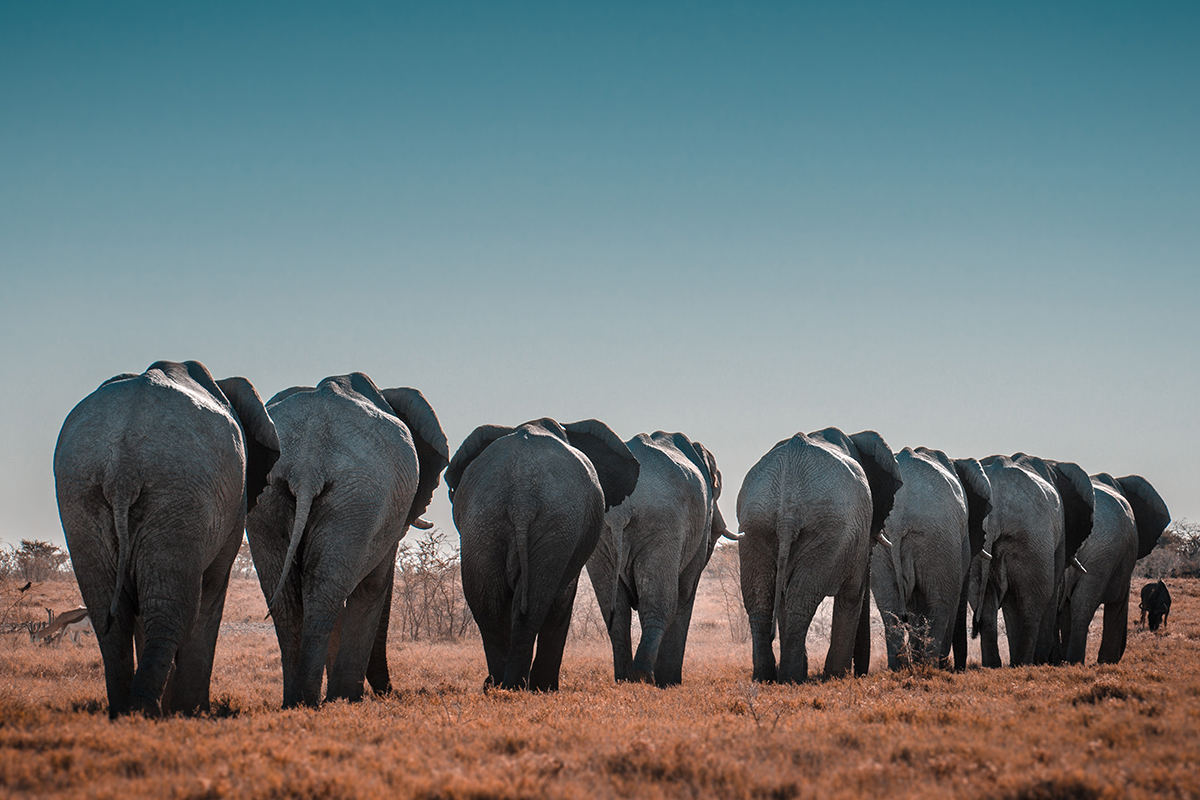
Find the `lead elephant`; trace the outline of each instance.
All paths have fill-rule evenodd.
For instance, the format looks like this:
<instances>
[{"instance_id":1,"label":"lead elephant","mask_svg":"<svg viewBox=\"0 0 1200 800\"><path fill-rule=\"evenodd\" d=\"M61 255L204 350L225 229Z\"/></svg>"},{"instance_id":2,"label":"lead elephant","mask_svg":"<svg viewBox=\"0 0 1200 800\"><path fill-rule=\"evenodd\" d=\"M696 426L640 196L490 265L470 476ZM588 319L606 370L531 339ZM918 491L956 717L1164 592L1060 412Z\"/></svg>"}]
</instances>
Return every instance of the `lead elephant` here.
<instances>
[{"instance_id":1,"label":"lead elephant","mask_svg":"<svg viewBox=\"0 0 1200 800\"><path fill-rule=\"evenodd\" d=\"M273 422L251 384L242 377L216 381L201 363L159 361L140 375L125 374L112 378L78 404L65 421L54 452L54 472L60 516L78 583L97 635L105 672L110 717L136 710L148 714L207 711L213 660L231 566L240 548L247 509L253 508L280 450Z\"/></svg>"},{"instance_id":2,"label":"lead elephant","mask_svg":"<svg viewBox=\"0 0 1200 800\"><path fill-rule=\"evenodd\" d=\"M629 449L605 424L591 419L563 426L545 417L514 428L490 425L480 426L463 442L447 469L446 480L453 506L453 518L460 533L463 592L482 636L488 667L488 683L504 689L557 690L562 656L580 573L600 537L605 511L633 493L638 481L639 463Z\"/></svg>"},{"instance_id":3,"label":"lead elephant","mask_svg":"<svg viewBox=\"0 0 1200 800\"><path fill-rule=\"evenodd\" d=\"M1118 478L1103 473L1091 476L1095 499L1095 513L1092 531L1074 555L1074 563L1066 569L1059 619L1061 635L1066 648L1066 662L1081 663L1085 660L1088 628L1099 606L1104 605L1103 630L1098 655L1098 663L1118 663L1123 655L1127 634L1130 585L1135 562L1149 554L1170 521L1170 514L1162 498L1144 478L1134 475Z\"/></svg>"},{"instance_id":4,"label":"lead elephant","mask_svg":"<svg viewBox=\"0 0 1200 800\"><path fill-rule=\"evenodd\" d=\"M1074 463L1045 460L1019 453L1011 457L993 455L981 461L992 487L993 509L986 522L985 549L972 565L972 601L975 629L980 636L984 667L1000 667L997 612L1003 611L1008 640L1010 665L1060 662L1062 656L1057 627L1057 612L1065 566L1091 531L1095 496L1088 476Z\"/></svg>"},{"instance_id":5,"label":"lead elephant","mask_svg":"<svg viewBox=\"0 0 1200 800\"><path fill-rule=\"evenodd\" d=\"M447 443L435 413L418 390L405 388L379 390L367 375L354 373L323 379L316 388L296 387L280 392L267 403L283 445L283 455L270 474L269 485L247 523L247 532L258 576L274 622L281 652L284 707L319 704L323 674L328 673L327 698L361 699L366 677L376 694L391 689L385 650L398 543L410 526L429 527L420 517L427 507L448 459Z\"/></svg>"},{"instance_id":6,"label":"lead elephant","mask_svg":"<svg viewBox=\"0 0 1200 800\"><path fill-rule=\"evenodd\" d=\"M833 427L807 435L800 433L775 445L747 474L738 497L739 529L745 533L739 544L743 600L750 618L754 681L804 682L809 674L806 640L811 621L821 601L829 595L835 597L829 650L825 665L825 675L843 675L853 667L856 674L866 674L870 660L869 589L869 560L872 537L886 543L881 531L902 481L893 453L879 434L869 430L849 437ZM780 659L777 671L772 644L777 626L780 633Z\"/></svg>"},{"instance_id":7,"label":"lead elephant","mask_svg":"<svg viewBox=\"0 0 1200 800\"><path fill-rule=\"evenodd\" d=\"M871 586L883 622L889 669L899 669L907 644L907 655L915 663L945 662L954 647L956 668L965 669L966 582L972 554L982 549L982 524L990 509L991 487L979 463L972 458L952 461L943 452L922 447L906 448L895 456L902 482L883 531L892 548L872 548Z\"/></svg>"},{"instance_id":8,"label":"lead elephant","mask_svg":"<svg viewBox=\"0 0 1200 800\"><path fill-rule=\"evenodd\" d=\"M607 511L599 541L586 567L607 626L613 650L615 680L632 679L667 686L681 683L684 653L697 587L703 570L721 536L731 537L716 501L721 491L721 474L711 453L702 444L690 441L684 434L659 432L639 435L625 442L641 466L636 489L625 501ZM642 633L635 657L631 639L631 611L637 609Z\"/></svg>"}]
</instances>

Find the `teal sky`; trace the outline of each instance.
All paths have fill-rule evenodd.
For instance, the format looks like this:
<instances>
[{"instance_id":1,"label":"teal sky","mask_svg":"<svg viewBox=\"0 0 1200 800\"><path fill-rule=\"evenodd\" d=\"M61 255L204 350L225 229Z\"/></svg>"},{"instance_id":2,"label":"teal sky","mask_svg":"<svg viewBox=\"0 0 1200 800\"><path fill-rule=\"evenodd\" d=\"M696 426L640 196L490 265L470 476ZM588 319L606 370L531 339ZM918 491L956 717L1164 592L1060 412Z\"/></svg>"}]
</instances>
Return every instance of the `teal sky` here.
<instances>
[{"instance_id":1,"label":"teal sky","mask_svg":"<svg viewBox=\"0 0 1200 800\"><path fill-rule=\"evenodd\" d=\"M1141 473L1160 490L1175 517L1200 518L1200 318L1200 8L1197 4L837 4L828 8L702 4L111 4L66 3L0 5L0 378L8 388L0 418L0 540L61 539L50 469L54 443L65 414L104 379L164 359L201 359L216 376L246 375L264 395L358 369L383 386L418 386L438 411L453 450L477 424L600 417L626 439L641 431L681 430L711 447L727 480L721 507L732 522L742 476L772 444L798 430L875 428L895 449L926 444L958 457L1020 450L1078 462L1089 472ZM443 487L429 516L453 531Z\"/></svg>"}]
</instances>

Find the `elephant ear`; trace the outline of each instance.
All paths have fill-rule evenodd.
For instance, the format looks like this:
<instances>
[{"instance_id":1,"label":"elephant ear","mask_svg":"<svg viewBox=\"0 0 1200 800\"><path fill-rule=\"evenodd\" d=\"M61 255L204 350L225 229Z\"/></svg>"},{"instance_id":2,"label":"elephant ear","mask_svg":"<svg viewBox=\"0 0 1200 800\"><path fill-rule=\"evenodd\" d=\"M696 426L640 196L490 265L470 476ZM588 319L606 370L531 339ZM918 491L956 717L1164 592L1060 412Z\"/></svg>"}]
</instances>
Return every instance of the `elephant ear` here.
<instances>
[{"instance_id":1,"label":"elephant ear","mask_svg":"<svg viewBox=\"0 0 1200 800\"><path fill-rule=\"evenodd\" d=\"M848 437L855 447L851 454L857 453L857 459L866 474L872 495L873 511L871 533L874 538L880 538L886 520L892 509L895 494L903 483L894 454L884 439L876 431L864 431Z\"/></svg>"},{"instance_id":2,"label":"elephant ear","mask_svg":"<svg viewBox=\"0 0 1200 800\"><path fill-rule=\"evenodd\" d=\"M412 433L419 463L419 481L407 523L412 524L425 512L440 481L440 474L449 462L448 443L435 412L419 390L411 388L392 388L382 390L381 394L398 417L402 420Z\"/></svg>"},{"instance_id":3,"label":"elephant ear","mask_svg":"<svg viewBox=\"0 0 1200 800\"><path fill-rule=\"evenodd\" d=\"M968 520L968 533L972 558L983 550L985 538L983 523L992 508L990 482L980 463L972 458L954 459L953 466L963 488L967 504Z\"/></svg>"},{"instance_id":4,"label":"elephant ear","mask_svg":"<svg viewBox=\"0 0 1200 800\"><path fill-rule=\"evenodd\" d=\"M568 424L563 426L571 446L583 452L591 462L597 473L604 495L606 510L619 504L635 490L640 471L640 464L624 442L604 423L593 419Z\"/></svg>"},{"instance_id":5,"label":"elephant ear","mask_svg":"<svg viewBox=\"0 0 1200 800\"><path fill-rule=\"evenodd\" d=\"M722 476L715 462L715 458L710 451L699 442L694 442L692 445L694 450L706 466L712 492L712 499L714 503L720 496L722 490L723 482Z\"/></svg>"},{"instance_id":6,"label":"elephant ear","mask_svg":"<svg viewBox=\"0 0 1200 800\"><path fill-rule=\"evenodd\" d=\"M1095 501L1094 490L1089 476L1076 463L1051 461L1047 463L1054 475L1054 483L1063 502L1064 516L1064 529L1066 544L1066 558L1068 562L1073 558L1078 549L1090 534L1093 526Z\"/></svg>"},{"instance_id":7,"label":"elephant ear","mask_svg":"<svg viewBox=\"0 0 1200 800\"><path fill-rule=\"evenodd\" d=\"M449 498L453 502L455 492L467 468L491 443L498 439L513 433L515 429L510 427L493 425L483 425L476 428L461 445L449 463L444 475L448 490Z\"/></svg>"},{"instance_id":8,"label":"elephant ear","mask_svg":"<svg viewBox=\"0 0 1200 800\"><path fill-rule=\"evenodd\" d=\"M1164 501L1150 483L1140 476L1131 475L1116 479L1118 484L1133 510L1139 539L1138 558L1144 558L1152 551L1160 536L1170 522L1170 514Z\"/></svg>"},{"instance_id":9,"label":"elephant ear","mask_svg":"<svg viewBox=\"0 0 1200 800\"><path fill-rule=\"evenodd\" d=\"M251 383L243 377L230 377L216 383L240 422L244 435L246 447L246 493L247 513L253 509L260 494L266 488L268 475L280 456L281 449L274 424L259 395Z\"/></svg>"}]
</instances>

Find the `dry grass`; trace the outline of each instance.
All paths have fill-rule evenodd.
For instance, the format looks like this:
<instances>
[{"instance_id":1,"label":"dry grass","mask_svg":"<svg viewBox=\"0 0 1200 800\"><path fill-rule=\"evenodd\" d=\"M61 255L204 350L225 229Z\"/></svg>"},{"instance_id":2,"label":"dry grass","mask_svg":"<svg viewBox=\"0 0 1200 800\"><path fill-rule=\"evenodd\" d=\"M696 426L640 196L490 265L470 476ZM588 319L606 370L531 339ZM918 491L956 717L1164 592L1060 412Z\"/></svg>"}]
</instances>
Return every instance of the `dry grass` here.
<instances>
[{"instance_id":1,"label":"dry grass","mask_svg":"<svg viewBox=\"0 0 1200 800\"><path fill-rule=\"evenodd\" d=\"M0 796L247 798L321 797L508 798L533 797L827 797L890 796L1022 798L1195 797L1200 789L1194 766L1200 758L1200 581L1172 581L1175 602L1167 635L1131 631L1129 650L1120 666L973 670L959 676L928 669L892 674L881 671L882 642L875 647L876 671L862 679L780 687L749 684L749 645L732 641L719 588L709 581L697 609L683 687L667 690L613 683L607 641L577 638L568 644L561 692L551 695L479 691L485 671L478 641L412 644L393 637L391 657L396 694L312 710L278 711L281 689L278 653L256 582L238 580L231 589L213 688L217 709L212 719L106 720L102 669L94 637L82 648L33 646L24 634L0 637ZM43 619L42 604L61 610L79 602L73 584L35 586L27 603ZM585 580L580 600L591 602Z\"/></svg>"}]
</instances>

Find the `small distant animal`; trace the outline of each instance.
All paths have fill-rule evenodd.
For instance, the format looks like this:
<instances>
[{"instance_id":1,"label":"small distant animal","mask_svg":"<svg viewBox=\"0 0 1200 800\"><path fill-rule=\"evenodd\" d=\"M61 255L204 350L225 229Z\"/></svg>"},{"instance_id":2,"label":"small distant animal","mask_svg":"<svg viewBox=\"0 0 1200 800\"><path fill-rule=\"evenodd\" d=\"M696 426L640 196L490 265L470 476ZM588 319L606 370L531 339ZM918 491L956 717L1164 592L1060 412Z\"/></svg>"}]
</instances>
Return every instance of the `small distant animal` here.
<instances>
[{"instance_id":1,"label":"small distant animal","mask_svg":"<svg viewBox=\"0 0 1200 800\"><path fill-rule=\"evenodd\" d=\"M1170 594L1164 582L1160 579L1157 583L1145 584L1141 590L1141 599L1140 603L1141 615L1139 622L1139 627L1146 623L1148 617L1150 631L1157 631L1161 623L1165 629L1171 605L1171 599Z\"/></svg>"},{"instance_id":2,"label":"small distant animal","mask_svg":"<svg viewBox=\"0 0 1200 800\"><path fill-rule=\"evenodd\" d=\"M87 609L83 607L61 613L47 627L31 632L31 641L44 643L61 641L65 637L69 638L77 646L81 646L81 635L93 633L93 629Z\"/></svg>"},{"instance_id":3,"label":"small distant animal","mask_svg":"<svg viewBox=\"0 0 1200 800\"><path fill-rule=\"evenodd\" d=\"M20 587L19 588L19 592L23 593L30 589L32 585L31 581Z\"/></svg>"}]
</instances>

